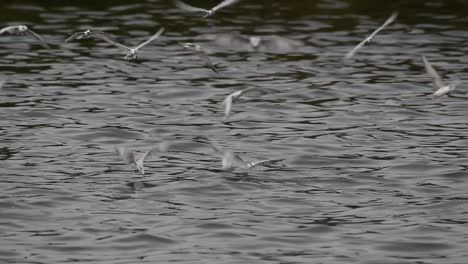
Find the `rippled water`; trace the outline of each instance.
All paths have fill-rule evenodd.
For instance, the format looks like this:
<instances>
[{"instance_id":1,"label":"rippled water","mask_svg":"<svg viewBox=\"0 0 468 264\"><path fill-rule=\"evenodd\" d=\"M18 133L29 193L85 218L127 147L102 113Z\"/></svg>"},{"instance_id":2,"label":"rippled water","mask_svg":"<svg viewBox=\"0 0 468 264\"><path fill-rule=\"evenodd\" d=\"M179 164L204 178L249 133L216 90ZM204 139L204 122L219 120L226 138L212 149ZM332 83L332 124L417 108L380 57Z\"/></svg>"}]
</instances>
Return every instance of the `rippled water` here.
<instances>
[{"instance_id":1,"label":"rippled water","mask_svg":"<svg viewBox=\"0 0 468 264\"><path fill-rule=\"evenodd\" d=\"M7 80L0 92L0 259L2 263L421 263L468 263L467 199L468 97L465 83L447 97L434 98L420 56L425 54L445 80L466 80L467 51L466 1L405 1L387 6L370 1L245 1L206 19L175 9L170 1L127 2L123 1L6 1L2 3L2 26L24 23L47 39L55 49L51 51L43 50L31 38L15 36L0 36L0 70ZM207 34L233 32L257 35L274 34L304 42L303 46L289 54L239 51L221 48L205 38ZM123 61L124 52L101 41L88 40L62 45L62 41L74 31L95 28L111 33L127 45L136 45L155 32L162 25L167 33L141 51L139 63ZM248 161L265 158L284 159L278 164L258 168L246 174L221 171L221 161L208 146L208 142L216 142L224 148L233 150ZM147 176L141 178L114 153L114 146L124 146L142 153L166 140L177 143L170 152L154 154L145 161ZM236 104L231 118L223 123L222 101L229 93L246 87L261 87L275 90L262 97L245 97ZM351 60L343 62L343 55L384 21L394 9L400 11L400 17ZM196 56L181 47L185 41L204 44L222 77L203 67ZM218 1L192 1L197 6L213 6Z\"/></svg>"}]
</instances>

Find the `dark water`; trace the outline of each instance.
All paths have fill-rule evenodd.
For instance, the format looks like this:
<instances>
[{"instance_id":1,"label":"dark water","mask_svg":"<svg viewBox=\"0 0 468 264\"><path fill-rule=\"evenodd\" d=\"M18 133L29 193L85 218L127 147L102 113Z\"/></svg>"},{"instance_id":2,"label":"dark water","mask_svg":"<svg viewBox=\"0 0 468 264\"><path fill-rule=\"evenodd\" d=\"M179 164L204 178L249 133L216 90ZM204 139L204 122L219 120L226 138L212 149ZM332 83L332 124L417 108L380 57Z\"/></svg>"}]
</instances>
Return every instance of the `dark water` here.
<instances>
[{"instance_id":1,"label":"dark water","mask_svg":"<svg viewBox=\"0 0 468 264\"><path fill-rule=\"evenodd\" d=\"M5 1L0 4L2 25L26 24L46 38L55 49L51 51L43 50L31 38L7 35L0 37L0 72L7 80L0 93L0 263L468 263L467 155L468 145L468 95L465 83L447 97L434 98L420 56L424 53L445 79L466 81L468 22L466 15L466 1L395 1L387 5L382 1L311 1L244 1L207 19L175 9L170 1L130 2L126 1ZM225 50L206 40L205 35L233 31L257 35L276 34L304 42L303 46L288 54ZM138 63L125 62L122 51L100 41L78 41L62 46L61 42L72 32L89 28L105 30L129 45L137 45L163 25L167 31L161 38L143 49ZM284 159L280 164L253 169L248 176L220 170L220 159L207 147L206 142L214 142L237 153L247 160L266 158ZM165 140L176 141L175 151L150 156L146 162L146 177L138 177L114 152L114 146L126 146L141 153ZM277 91L261 97L246 97L236 104L230 122L223 122L222 100L229 93L246 87L263 87ZM342 56L394 11L400 11L400 18L351 60L343 63ZM196 56L181 47L183 42L197 42L205 46L222 77L201 66ZM192 1L193 5L210 6L218 1Z\"/></svg>"}]
</instances>

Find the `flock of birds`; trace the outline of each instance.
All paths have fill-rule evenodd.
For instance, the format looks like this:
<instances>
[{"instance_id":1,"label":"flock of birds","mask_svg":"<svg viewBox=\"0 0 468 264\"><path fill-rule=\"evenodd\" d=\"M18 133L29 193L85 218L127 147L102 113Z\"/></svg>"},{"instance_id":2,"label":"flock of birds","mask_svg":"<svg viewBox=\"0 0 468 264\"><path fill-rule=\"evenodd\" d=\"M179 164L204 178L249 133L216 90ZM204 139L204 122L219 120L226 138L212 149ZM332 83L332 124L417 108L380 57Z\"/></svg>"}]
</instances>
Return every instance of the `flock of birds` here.
<instances>
[{"instance_id":1,"label":"flock of birds","mask_svg":"<svg viewBox=\"0 0 468 264\"><path fill-rule=\"evenodd\" d=\"M234 34L223 34L216 36L217 43L228 45L234 45L249 48L256 51L262 47L268 49L290 49L300 44L300 42L277 36L262 37L258 36L247 36L236 33ZM101 31L91 30L89 29L81 32L77 32L68 37L64 42L93 38L102 40L126 51L125 60L132 61L137 59L138 51L161 36L164 32L164 28L160 28L157 32L145 41L137 46L133 47L129 47L116 41L111 34ZM281 160L263 160L252 162L246 162L238 155L231 151L222 149L211 142L212 149L221 157L223 170L228 170L236 168L242 168L245 174L252 167L269 164L280 161ZM433 96L442 96L447 94L455 89L459 81L454 81L448 84L444 83L440 76L427 59L426 57L422 56L422 60L426 71L430 78L434 89ZM117 147L116 151L124 162L132 166L135 170L143 175L145 174L143 163L146 157L157 149L153 149L141 154L139 154L122 147ZM242 96L248 94L256 93L260 95L265 94L272 91L267 89L254 87L243 89L227 95L223 102L224 106L225 120L231 115L233 104ZM175 5L179 8L191 12L197 12L204 13L203 18L211 16L221 9L241 0L225 0L209 10L189 5L179 0L174 0ZM18 35L28 35L36 39L43 48L50 49L49 45L41 36L24 25L15 25L0 29L0 35L6 33ZM371 42L376 35L396 20L399 14L395 12L378 28L352 49L344 56L344 59L350 59L361 49L366 45ZM211 61L208 55L200 45L193 43L185 43L183 47L194 52L205 66L209 68L218 75L220 74ZM163 142L158 149L160 151L167 151L168 146L168 142Z\"/></svg>"}]
</instances>

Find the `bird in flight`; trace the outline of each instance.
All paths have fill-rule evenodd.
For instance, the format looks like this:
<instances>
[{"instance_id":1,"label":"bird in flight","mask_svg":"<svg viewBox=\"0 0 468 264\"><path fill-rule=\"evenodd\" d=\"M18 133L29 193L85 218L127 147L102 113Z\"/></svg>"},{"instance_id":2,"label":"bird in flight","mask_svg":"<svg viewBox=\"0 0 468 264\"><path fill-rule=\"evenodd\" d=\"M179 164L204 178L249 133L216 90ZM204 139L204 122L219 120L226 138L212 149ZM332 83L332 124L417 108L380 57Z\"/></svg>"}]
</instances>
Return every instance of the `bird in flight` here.
<instances>
[{"instance_id":1,"label":"bird in flight","mask_svg":"<svg viewBox=\"0 0 468 264\"><path fill-rule=\"evenodd\" d=\"M87 30L79 32L76 32L69 36L64 42L65 43L74 40L88 39L93 36L100 35L101 35L107 38L112 39L113 37L109 34L106 33L102 31L98 31L92 30L87 29Z\"/></svg>"},{"instance_id":2,"label":"bird in flight","mask_svg":"<svg viewBox=\"0 0 468 264\"><path fill-rule=\"evenodd\" d=\"M15 26L10 26L0 29L0 35L5 34L3 33L7 32L11 34L19 34L17 35L27 34L37 39L42 47L47 49L51 49L49 45L46 42L40 35L29 29L28 28L27 26L23 25L19 25Z\"/></svg>"},{"instance_id":3,"label":"bird in flight","mask_svg":"<svg viewBox=\"0 0 468 264\"><path fill-rule=\"evenodd\" d=\"M210 9L209 10L189 5L179 0L174 0L176 6L181 9L192 12L203 12L206 14L201 18L206 18L206 17L214 15L216 11L217 11L222 8L238 2L240 0L225 0L220 3L214 7Z\"/></svg>"},{"instance_id":4,"label":"bird in flight","mask_svg":"<svg viewBox=\"0 0 468 264\"><path fill-rule=\"evenodd\" d=\"M355 53L365 45L371 41L375 36L377 34L386 27L393 22L394 22L398 15L398 12L394 12L384 23L383 25L378 28L372 33L368 36L361 42L351 50L345 55L345 59L348 59L354 56Z\"/></svg>"},{"instance_id":5,"label":"bird in flight","mask_svg":"<svg viewBox=\"0 0 468 264\"><path fill-rule=\"evenodd\" d=\"M432 66L426 58L425 56L422 56L423 62L427 73L430 77L431 79L432 85L435 91L433 94L435 96L441 96L446 94L450 92L456 88L457 82L456 80L448 85L447 85L442 81L440 76Z\"/></svg>"},{"instance_id":6,"label":"bird in flight","mask_svg":"<svg viewBox=\"0 0 468 264\"><path fill-rule=\"evenodd\" d=\"M137 158L137 154L135 152L127 150L126 148L122 147L116 147L115 149L124 162L132 166L135 170L139 172L144 176L145 172L143 164L145 159L147 155L151 153L152 150L147 151L142 154Z\"/></svg>"},{"instance_id":7,"label":"bird in flight","mask_svg":"<svg viewBox=\"0 0 468 264\"><path fill-rule=\"evenodd\" d=\"M287 38L275 35L267 36L254 36L244 35L237 32L232 33L224 33L218 34L208 35L208 38L214 40L218 45L229 48L234 49L239 49L251 51L257 51L279 53L284 53L293 51L304 45L301 41L289 39Z\"/></svg>"},{"instance_id":8,"label":"bird in flight","mask_svg":"<svg viewBox=\"0 0 468 264\"><path fill-rule=\"evenodd\" d=\"M233 104L243 95L246 94L258 93L256 94L262 95L266 94L270 91L266 89L258 87L251 87L253 88L248 88L237 91L232 93L227 96L226 97L223 102L225 106L225 118L229 117L231 113Z\"/></svg>"},{"instance_id":9,"label":"bird in flight","mask_svg":"<svg viewBox=\"0 0 468 264\"><path fill-rule=\"evenodd\" d=\"M211 144L212 149L219 155L222 160L222 170L232 170L236 168L239 168L243 170L246 175L249 169L259 166L267 165L281 161L280 159L269 159L261 160L250 162L245 162L240 156L229 150L224 150L212 143Z\"/></svg>"},{"instance_id":10,"label":"bird in flight","mask_svg":"<svg viewBox=\"0 0 468 264\"><path fill-rule=\"evenodd\" d=\"M197 56L201 59L205 66L209 67L212 70L218 75L220 76L219 72L216 69L212 63L208 56L204 50L200 45L192 43L185 43L184 46L184 48L194 51Z\"/></svg>"},{"instance_id":11,"label":"bird in flight","mask_svg":"<svg viewBox=\"0 0 468 264\"><path fill-rule=\"evenodd\" d=\"M125 57L124 58L129 61L131 61L137 59L137 53L139 49L140 49L151 42L157 38L164 32L164 28L161 28L160 30L147 40L139 45L135 47L132 48L119 43L113 40L107 36L102 34L93 35L93 37L101 39L116 46L127 50L128 51Z\"/></svg>"}]
</instances>

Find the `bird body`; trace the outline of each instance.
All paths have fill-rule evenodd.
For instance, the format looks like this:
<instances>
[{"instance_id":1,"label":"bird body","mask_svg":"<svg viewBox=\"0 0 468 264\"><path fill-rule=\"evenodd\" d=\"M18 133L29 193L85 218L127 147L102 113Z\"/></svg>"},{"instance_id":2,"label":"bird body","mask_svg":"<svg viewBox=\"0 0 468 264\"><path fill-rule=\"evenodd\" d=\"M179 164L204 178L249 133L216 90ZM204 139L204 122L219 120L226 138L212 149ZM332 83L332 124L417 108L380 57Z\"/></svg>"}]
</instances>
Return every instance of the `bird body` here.
<instances>
[{"instance_id":1,"label":"bird body","mask_svg":"<svg viewBox=\"0 0 468 264\"><path fill-rule=\"evenodd\" d=\"M151 153L152 150L147 151L145 152L137 158L136 153L132 151L127 150L126 148L120 147L116 147L116 151L125 163L126 163L132 166L135 170L139 172L143 175L145 175L145 172L143 164L145 159L147 155Z\"/></svg>"},{"instance_id":2,"label":"bird body","mask_svg":"<svg viewBox=\"0 0 468 264\"><path fill-rule=\"evenodd\" d=\"M427 73L431 79L432 85L435 91L433 94L435 96L442 96L449 93L450 92L456 88L456 86L457 82L453 82L449 84L448 85L443 82L440 76L430 63L426 58L425 56L422 56L423 62Z\"/></svg>"}]
</instances>

